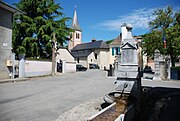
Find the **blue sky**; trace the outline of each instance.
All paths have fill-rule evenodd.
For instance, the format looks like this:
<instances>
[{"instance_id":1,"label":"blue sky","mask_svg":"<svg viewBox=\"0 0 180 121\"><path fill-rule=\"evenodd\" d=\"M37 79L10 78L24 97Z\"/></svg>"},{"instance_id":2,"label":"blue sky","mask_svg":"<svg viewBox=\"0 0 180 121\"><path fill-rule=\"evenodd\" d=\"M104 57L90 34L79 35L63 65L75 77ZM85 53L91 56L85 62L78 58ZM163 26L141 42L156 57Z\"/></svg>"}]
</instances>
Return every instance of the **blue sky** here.
<instances>
[{"instance_id":1,"label":"blue sky","mask_svg":"<svg viewBox=\"0 0 180 121\"><path fill-rule=\"evenodd\" d=\"M180 1L178 0L55 0L56 2L61 4L59 5L63 8L62 12L68 17L73 17L74 9L75 4L77 6L76 7L78 18L79 23L83 33L82 34L82 42L88 42L92 40L92 38L94 38L98 40L110 40L116 38L119 34L121 32L120 27L123 23L131 23L133 26L133 35L140 35L144 34L148 32L148 22L153 19L152 12L157 9L167 7L168 5L172 6L174 10L180 10ZM2 0L5 2L9 4L16 3L20 0ZM71 25L71 21L69 21L68 23L69 27Z\"/></svg>"}]
</instances>

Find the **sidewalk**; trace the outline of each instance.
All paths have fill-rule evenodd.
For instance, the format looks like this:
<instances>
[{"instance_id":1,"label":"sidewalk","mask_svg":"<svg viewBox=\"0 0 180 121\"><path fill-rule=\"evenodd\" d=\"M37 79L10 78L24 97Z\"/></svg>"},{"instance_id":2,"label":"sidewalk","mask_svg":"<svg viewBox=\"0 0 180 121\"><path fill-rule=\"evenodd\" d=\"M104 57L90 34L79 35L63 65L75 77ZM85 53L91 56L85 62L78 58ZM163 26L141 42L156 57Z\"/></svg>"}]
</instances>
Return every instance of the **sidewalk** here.
<instances>
[{"instance_id":1,"label":"sidewalk","mask_svg":"<svg viewBox=\"0 0 180 121\"><path fill-rule=\"evenodd\" d=\"M29 78L16 78L14 79L6 79L0 80L0 84L4 83L13 82L17 82L29 80Z\"/></svg>"},{"instance_id":2,"label":"sidewalk","mask_svg":"<svg viewBox=\"0 0 180 121\"><path fill-rule=\"evenodd\" d=\"M180 88L180 80L170 80L172 79L164 80L153 80L147 79L143 79L141 80L142 86L158 87L163 87L176 88Z\"/></svg>"}]
</instances>

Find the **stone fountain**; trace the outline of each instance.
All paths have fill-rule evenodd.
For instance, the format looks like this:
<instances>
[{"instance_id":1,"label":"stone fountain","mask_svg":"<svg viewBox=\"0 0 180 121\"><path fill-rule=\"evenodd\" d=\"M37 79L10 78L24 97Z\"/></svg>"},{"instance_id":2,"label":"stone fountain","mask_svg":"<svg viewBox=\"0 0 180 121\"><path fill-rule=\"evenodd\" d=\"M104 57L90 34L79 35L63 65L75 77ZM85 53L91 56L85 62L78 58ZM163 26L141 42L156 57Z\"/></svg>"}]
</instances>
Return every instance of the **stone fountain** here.
<instances>
[{"instance_id":1,"label":"stone fountain","mask_svg":"<svg viewBox=\"0 0 180 121\"><path fill-rule=\"evenodd\" d=\"M123 24L122 27L125 27L127 31L125 36L122 41L121 50L121 55L118 59L118 63L117 68L116 68L114 73L117 78L114 84L116 86L115 87L114 91L108 94L104 97L105 102L111 104L111 103L120 101L121 103L124 98L126 103L123 103L126 105L122 112L126 115L124 115L127 121L128 120L133 120L134 117L138 117L136 116L139 115L140 109L141 89L141 82L140 65L138 64L139 60L139 47L135 39L133 38L131 30L133 28L131 24ZM126 110L128 109L129 111Z\"/></svg>"}]
</instances>

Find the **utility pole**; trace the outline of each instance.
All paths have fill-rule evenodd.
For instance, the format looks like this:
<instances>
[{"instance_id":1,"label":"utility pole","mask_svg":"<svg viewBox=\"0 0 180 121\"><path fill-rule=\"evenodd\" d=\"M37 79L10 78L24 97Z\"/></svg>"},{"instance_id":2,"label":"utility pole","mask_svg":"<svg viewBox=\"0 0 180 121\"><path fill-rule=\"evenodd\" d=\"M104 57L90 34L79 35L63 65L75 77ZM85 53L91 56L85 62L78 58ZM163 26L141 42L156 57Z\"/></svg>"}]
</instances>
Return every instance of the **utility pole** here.
<instances>
[{"instance_id":1,"label":"utility pole","mask_svg":"<svg viewBox=\"0 0 180 121\"><path fill-rule=\"evenodd\" d=\"M55 64L56 66L55 59L55 48L56 40L55 33L53 33L52 46L52 76L56 75L55 74Z\"/></svg>"}]
</instances>

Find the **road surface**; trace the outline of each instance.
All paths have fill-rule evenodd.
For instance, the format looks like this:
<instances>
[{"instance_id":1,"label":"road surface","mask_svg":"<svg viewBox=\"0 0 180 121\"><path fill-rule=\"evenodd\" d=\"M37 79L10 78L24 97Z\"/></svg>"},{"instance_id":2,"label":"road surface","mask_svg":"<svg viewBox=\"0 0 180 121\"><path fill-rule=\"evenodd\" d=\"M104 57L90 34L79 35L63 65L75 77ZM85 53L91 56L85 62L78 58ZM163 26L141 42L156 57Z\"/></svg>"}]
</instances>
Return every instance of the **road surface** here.
<instances>
[{"instance_id":1,"label":"road surface","mask_svg":"<svg viewBox=\"0 0 180 121\"><path fill-rule=\"evenodd\" d=\"M27 81L12 83L6 83L0 84L0 121L53 121L57 119L61 115L68 110L89 100L94 99L101 97L110 92L113 88L113 84L115 80L114 78L106 78L106 71L96 70L89 70L84 72L61 74L57 76L51 77L52 76L47 77L43 77L33 78Z\"/></svg>"}]
</instances>

